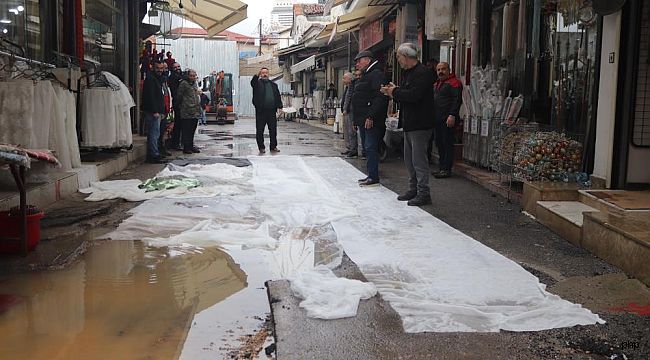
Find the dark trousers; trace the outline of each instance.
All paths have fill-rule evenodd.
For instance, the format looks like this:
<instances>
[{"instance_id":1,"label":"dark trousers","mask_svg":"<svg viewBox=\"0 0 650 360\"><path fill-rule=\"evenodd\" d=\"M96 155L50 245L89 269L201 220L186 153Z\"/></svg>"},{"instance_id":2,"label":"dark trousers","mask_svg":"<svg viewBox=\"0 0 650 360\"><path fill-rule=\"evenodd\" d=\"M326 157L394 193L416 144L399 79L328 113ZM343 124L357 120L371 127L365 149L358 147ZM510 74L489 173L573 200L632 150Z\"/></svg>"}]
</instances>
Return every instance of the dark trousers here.
<instances>
[{"instance_id":1,"label":"dark trousers","mask_svg":"<svg viewBox=\"0 0 650 360\"><path fill-rule=\"evenodd\" d=\"M180 110L180 106L174 108L174 125L171 136L170 145L171 148L178 148L180 147L182 132L182 123L180 114L181 114Z\"/></svg>"},{"instance_id":2,"label":"dark trousers","mask_svg":"<svg viewBox=\"0 0 650 360\"><path fill-rule=\"evenodd\" d=\"M270 143L270 148L273 149L277 147L277 124L276 109L265 109L257 110L256 108L256 138L258 149L265 149L264 140L264 134L265 128L267 125L269 129Z\"/></svg>"},{"instance_id":3,"label":"dark trousers","mask_svg":"<svg viewBox=\"0 0 650 360\"><path fill-rule=\"evenodd\" d=\"M454 157L454 127L448 127L445 121L435 123L435 139L438 150L439 160L439 170L444 171L451 171Z\"/></svg>"},{"instance_id":4,"label":"dark trousers","mask_svg":"<svg viewBox=\"0 0 650 360\"><path fill-rule=\"evenodd\" d=\"M194 134L196 130L198 122L198 119L194 118L195 119L181 119L182 132L182 136L183 150L186 151L191 151L194 147L193 138L194 140Z\"/></svg>"},{"instance_id":5,"label":"dark trousers","mask_svg":"<svg viewBox=\"0 0 650 360\"><path fill-rule=\"evenodd\" d=\"M159 153L162 155L166 153L167 151L165 140L166 130L168 122L167 120L167 116L165 115L164 114L160 121L160 133L159 137L158 142Z\"/></svg>"},{"instance_id":6,"label":"dark trousers","mask_svg":"<svg viewBox=\"0 0 650 360\"><path fill-rule=\"evenodd\" d=\"M359 127L363 138L365 138L364 146L367 159L367 167L368 177L379 182L379 148L381 140L382 129L379 129L375 127L369 129L365 129L365 127Z\"/></svg>"}]
</instances>

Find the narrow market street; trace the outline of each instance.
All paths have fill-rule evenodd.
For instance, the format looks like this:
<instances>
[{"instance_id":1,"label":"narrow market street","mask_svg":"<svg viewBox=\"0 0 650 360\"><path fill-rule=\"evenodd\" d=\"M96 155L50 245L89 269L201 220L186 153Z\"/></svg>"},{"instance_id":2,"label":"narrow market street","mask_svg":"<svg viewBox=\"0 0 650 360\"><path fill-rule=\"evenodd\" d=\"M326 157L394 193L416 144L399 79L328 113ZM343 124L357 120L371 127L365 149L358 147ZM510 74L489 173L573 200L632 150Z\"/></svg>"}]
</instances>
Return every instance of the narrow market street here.
<instances>
[{"instance_id":1,"label":"narrow market street","mask_svg":"<svg viewBox=\"0 0 650 360\"><path fill-rule=\"evenodd\" d=\"M177 173L190 167L198 179L204 179L199 171L214 165L224 183L213 185L222 192L205 197L186 197L182 194L130 203L121 199L86 202L81 192L46 209L42 248L24 260L18 257L5 260L0 269L1 304L0 321L0 358L58 359L175 358L188 359L265 358L265 349L274 344L278 359L339 359L352 357L362 359L500 358L571 358L644 359L650 352L648 305L650 292L646 286L583 250L574 246L521 212L520 207L463 178L431 179L433 205L423 206L425 221L416 223L421 230L440 220L511 260L539 279L549 292L594 312L606 323L538 331L506 331L482 333L452 331L416 333L407 332L395 307L381 293L360 302L356 316L332 321L310 318L286 280L299 270L343 260L334 270L338 276L362 280L377 275L353 260L360 255L348 240L336 237L346 234L341 221L373 219L370 213L328 212L327 203L313 213L300 213L304 194L322 191L324 184L311 179L322 179L338 184L327 189L332 197L354 202L353 193L364 191L369 206L382 206L381 193L336 181L357 173L338 158L343 145L340 135L305 124L281 121L278 134L280 155L257 156L253 119L243 117L233 125L199 127L197 143L202 153L170 159ZM401 158L392 155L381 166L382 186L396 193L406 190L406 174ZM150 179L166 166L136 163L108 180ZM275 248L268 248L264 237L251 227L260 216L288 226L267 229ZM416 229L394 229L404 240L412 233L426 240L433 236ZM336 226L311 226L307 232L299 224L321 219ZM298 178L290 171L304 162L311 170ZM285 196L267 204L282 206L275 211L264 207L275 191ZM282 192L282 183L295 184L295 198ZM498 289L501 276L495 268L495 274L485 274ZM462 292L471 292L472 279L458 284ZM347 161L361 171L366 166L361 158ZM248 197L246 182L254 185L256 196ZM443 276L446 265L429 264ZM261 205L256 209L247 209L250 200ZM98 240L106 235L124 240ZM140 233L145 240L127 238ZM448 261L466 264L462 257ZM42 270L23 274L25 268ZM204 168L190 166L204 163Z\"/></svg>"}]
</instances>

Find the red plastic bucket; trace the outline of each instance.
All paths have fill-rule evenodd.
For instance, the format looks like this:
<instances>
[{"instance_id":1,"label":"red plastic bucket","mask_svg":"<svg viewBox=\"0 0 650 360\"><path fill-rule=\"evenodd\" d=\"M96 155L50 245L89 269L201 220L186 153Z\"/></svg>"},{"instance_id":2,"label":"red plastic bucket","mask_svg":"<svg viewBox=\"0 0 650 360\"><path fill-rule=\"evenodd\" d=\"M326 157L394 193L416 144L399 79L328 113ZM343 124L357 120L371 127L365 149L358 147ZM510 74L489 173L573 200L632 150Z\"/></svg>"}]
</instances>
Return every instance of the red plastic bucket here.
<instances>
[{"instance_id":1,"label":"red plastic bucket","mask_svg":"<svg viewBox=\"0 0 650 360\"><path fill-rule=\"evenodd\" d=\"M21 220L19 216L11 216L8 211L2 211L0 214L0 239L0 253L20 253L22 250L22 243L20 242L21 228ZM32 215L27 215L27 234L28 250L31 251L37 246L40 241L40 221L44 216L44 212L40 212ZM7 240L7 238L11 239L13 240Z\"/></svg>"}]
</instances>

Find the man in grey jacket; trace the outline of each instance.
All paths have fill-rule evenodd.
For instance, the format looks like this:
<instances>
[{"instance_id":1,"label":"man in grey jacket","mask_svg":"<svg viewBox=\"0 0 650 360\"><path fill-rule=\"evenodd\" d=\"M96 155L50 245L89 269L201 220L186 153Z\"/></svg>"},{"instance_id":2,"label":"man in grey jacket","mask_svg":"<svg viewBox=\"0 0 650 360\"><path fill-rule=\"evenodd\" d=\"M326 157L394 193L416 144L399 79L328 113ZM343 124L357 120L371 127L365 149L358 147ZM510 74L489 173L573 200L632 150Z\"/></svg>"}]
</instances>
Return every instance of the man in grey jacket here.
<instances>
[{"instance_id":1,"label":"man in grey jacket","mask_svg":"<svg viewBox=\"0 0 650 360\"><path fill-rule=\"evenodd\" d=\"M344 116L344 128L346 144L346 151L342 152L341 154L351 158L358 156L358 144L357 131L354 125L353 115L351 111L351 100L354 86L352 73L346 72L343 76L344 89L342 98L341 109Z\"/></svg>"},{"instance_id":2,"label":"man in grey jacket","mask_svg":"<svg viewBox=\"0 0 650 360\"><path fill-rule=\"evenodd\" d=\"M200 92L196 84L197 74L195 70L190 69L186 79L181 80L177 92L177 96L180 102L180 106L182 133L183 152L186 154L199 153L199 149L195 147L193 142L194 136L197 126L198 120L201 116Z\"/></svg>"}]
</instances>

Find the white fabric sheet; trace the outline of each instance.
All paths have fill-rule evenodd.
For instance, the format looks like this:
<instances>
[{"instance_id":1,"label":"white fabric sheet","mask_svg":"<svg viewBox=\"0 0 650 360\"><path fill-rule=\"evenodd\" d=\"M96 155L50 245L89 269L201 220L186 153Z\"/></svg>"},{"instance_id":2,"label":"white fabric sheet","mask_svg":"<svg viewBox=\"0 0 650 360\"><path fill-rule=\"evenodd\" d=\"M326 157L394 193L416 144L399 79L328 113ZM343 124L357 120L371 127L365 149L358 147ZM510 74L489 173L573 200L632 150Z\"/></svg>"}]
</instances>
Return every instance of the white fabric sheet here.
<instances>
[{"instance_id":1,"label":"white fabric sheet","mask_svg":"<svg viewBox=\"0 0 650 360\"><path fill-rule=\"evenodd\" d=\"M41 81L34 84L33 107L33 117L32 136L29 147L33 149L49 149L50 131L53 109L53 104L56 100L54 90L50 82L45 81Z\"/></svg>"},{"instance_id":2,"label":"white fabric sheet","mask_svg":"<svg viewBox=\"0 0 650 360\"><path fill-rule=\"evenodd\" d=\"M69 143L70 139L67 138L68 131L66 129L67 105L67 95L68 91L57 86L53 88L55 95L55 100L52 107L49 137L50 140L48 148L54 151L61 165L62 170L67 171L72 169L71 153Z\"/></svg>"},{"instance_id":3,"label":"white fabric sheet","mask_svg":"<svg viewBox=\"0 0 650 360\"><path fill-rule=\"evenodd\" d=\"M11 144L25 146L30 146L32 135L33 107L34 87L32 81L18 80L20 81L0 82L0 143Z\"/></svg>"},{"instance_id":4,"label":"white fabric sheet","mask_svg":"<svg viewBox=\"0 0 650 360\"><path fill-rule=\"evenodd\" d=\"M335 266L341 261L335 250L332 256L316 256L319 243L309 229L332 227L339 244L401 317L406 332L458 332L533 331L561 327L602 323L601 319L590 311L547 292L544 285L517 264L420 209L395 200L396 194L383 187L368 189L359 188L355 181L363 175L348 163L338 158L303 158L292 156L250 157L253 167L252 175L226 179L246 193L238 195L186 200L160 199L149 200L133 210L133 215L108 237L115 239L148 239L157 245L187 243L201 245L235 246L267 251L270 267L276 266L275 276L292 278L297 294L305 299L303 305L310 315L325 318L349 315L350 311L341 313L334 294L354 296L366 293L355 283L341 290L327 280L325 272L315 274L307 264ZM205 172L201 165L194 165L192 171L204 177L212 177L217 183L225 181L215 169ZM281 256L293 257L291 262Z\"/></svg>"}]
</instances>

